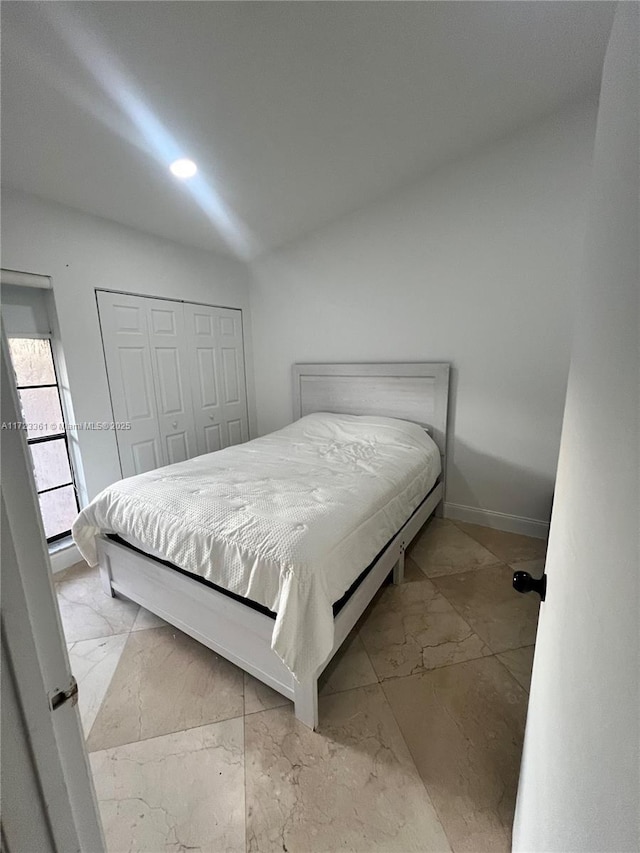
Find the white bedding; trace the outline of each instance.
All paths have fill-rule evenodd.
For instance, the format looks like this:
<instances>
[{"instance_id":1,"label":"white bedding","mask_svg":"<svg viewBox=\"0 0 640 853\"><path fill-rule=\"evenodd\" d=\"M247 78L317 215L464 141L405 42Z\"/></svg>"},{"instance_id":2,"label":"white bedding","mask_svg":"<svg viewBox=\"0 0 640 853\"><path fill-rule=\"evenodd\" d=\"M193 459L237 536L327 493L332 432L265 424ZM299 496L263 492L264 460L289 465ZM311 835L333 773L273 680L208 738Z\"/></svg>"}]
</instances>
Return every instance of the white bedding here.
<instances>
[{"instance_id":1,"label":"white bedding","mask_svg":"<svg viewBox=\"0 0 640 853\"><path fill-rule=\"evenodd\" d=\"M436 482L441 467L438 447L420 426L395 419L316 413L265 437L117 482L100 493L78 516L71 531L82 555L91 565L97 564L96 537L104 533L116 533L148 551L237 594L264 605L277 613L271 646L299 680L317 670L333 647L333 606L403 524Z\"/></svg>"}]
</instances>

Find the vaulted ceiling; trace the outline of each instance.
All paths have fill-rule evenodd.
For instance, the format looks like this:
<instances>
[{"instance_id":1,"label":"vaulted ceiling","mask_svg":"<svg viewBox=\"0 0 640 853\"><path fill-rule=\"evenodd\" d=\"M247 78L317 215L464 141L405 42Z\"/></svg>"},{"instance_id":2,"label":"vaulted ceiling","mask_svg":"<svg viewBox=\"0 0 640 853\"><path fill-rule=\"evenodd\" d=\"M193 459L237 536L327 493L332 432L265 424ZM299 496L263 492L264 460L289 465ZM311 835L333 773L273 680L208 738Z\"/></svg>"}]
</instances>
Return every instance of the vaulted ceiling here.
<instances>
[{"instance_id":1,"label":"vaulted ceiling","mask_svg":"<svg viewBox=\"0 0 640 853\"><path fill-rule=\"evenodd\" d=\"M596 93L615 3L601 2L7 2L2 3L2 182L10 186L188 244L253 257L417 180L442 164L528 124L570 100ZM181 155L191 157L200 167L197 177L185 183L171 176L167 164Z\"/></svg>"}]
</instances>

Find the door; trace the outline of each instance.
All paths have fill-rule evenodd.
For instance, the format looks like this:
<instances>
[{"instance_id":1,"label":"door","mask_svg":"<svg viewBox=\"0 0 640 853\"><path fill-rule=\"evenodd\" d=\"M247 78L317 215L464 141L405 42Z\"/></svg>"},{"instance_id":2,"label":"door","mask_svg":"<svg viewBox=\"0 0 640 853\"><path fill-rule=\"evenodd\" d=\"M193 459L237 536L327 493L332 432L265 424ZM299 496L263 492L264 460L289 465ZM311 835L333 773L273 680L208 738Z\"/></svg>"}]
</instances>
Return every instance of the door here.
<instances>
[{"instance_id":1,"label":"door","mask_svg":"<svg viewBox=\"0 0 640 853\"><path fill-rule=\"evenodd\" d=\"M187 362L187 350L184 323L184 307L182 303L168 300L143 299L147 313L147 326L156 398L156 406L163 457L165 464L177 463L197 455L196 437L191 396L191 386Z\"/></svg>"},{"instance_id":2,"label":"door","mask_svg":"<svg viewBox=\"0 0 640 853\"><path fill-rule=\"evenodd\" d=\"M241 312L237 310L217 309L216 317L220 350L220 373L224 429L227 446L235 445L248 440L248 424Z\"/></svg>"},{"instance_id":3,"label":"door","mask_svg":"<svg viewBox=\"0 0 640 853\"><path fill-rule=\"evenodd\" d=\"M44 536L24 433L20 430L5 429L1 441L2 577L2 801L3 808L2 849L12 853L30 850L104 852L104 844L78 711L71 700L61 701L63 692L72 688L72 677L53 589ZM0 359L1 419L5 423L22 421L3 331Z\"/></svg>"},{"instance_id":4,"label":"door","mask_svg":"<svg viewBox=\"0 0 640 853\"><path fill-rule=\"evenodd\" d=\"M604 64L593 164L593 177L565 413L547 561L547 599L541 607L513 837L515 851L636 851L640 849L639 615L640 610L638 534L639 518L639 344L638 175L638 3L619 3Z\"/></svg>"},{"instance_id":5,"label":"door","mask_svg":"<svg viewBox=\"0 0 640 853\"><path fill-rule=\"evenodd\" d=\"M158 468L164 464L164 460L148 334L147 300L140 297L99 291L97 295L103 344L114 417L115 421L130 425L128 429L117 429L116 434L123 478Z\"/></svg>"},{"instance_id":6,"label":"door","mask_svg":"<svg viewBox=\"0 0 640 853\"><path fill-rule=\"evenodd\" d=\"M185 319L189 352L189 362L195 423L199 453L206 453L249 440L242 324L241 310L189 304L185 304Z\"/></svg>"}]
</instances>

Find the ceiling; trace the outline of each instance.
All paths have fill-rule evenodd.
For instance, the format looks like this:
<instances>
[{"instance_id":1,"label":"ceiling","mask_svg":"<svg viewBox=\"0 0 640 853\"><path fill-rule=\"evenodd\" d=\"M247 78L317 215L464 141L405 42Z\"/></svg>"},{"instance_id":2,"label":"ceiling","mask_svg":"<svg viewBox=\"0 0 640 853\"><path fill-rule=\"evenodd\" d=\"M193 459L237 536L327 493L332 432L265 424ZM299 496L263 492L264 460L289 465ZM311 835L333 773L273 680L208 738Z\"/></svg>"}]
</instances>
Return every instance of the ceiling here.
<instances>
[{"instance_id":1,"label":"ceiling","mask_svg":"<svg viewBox=\"0 0 640 853\"><path fill-rule=\"evenodd\" d=\"M615 4L605 2L16 2L2 2L2 184L191 245L255 257L416 180L443 164L549 113L567 101L596 93ZM170 174L166 165L178 156L190 156L199 166L198 177L183 183Z\"/></svg>"}]
</instances>

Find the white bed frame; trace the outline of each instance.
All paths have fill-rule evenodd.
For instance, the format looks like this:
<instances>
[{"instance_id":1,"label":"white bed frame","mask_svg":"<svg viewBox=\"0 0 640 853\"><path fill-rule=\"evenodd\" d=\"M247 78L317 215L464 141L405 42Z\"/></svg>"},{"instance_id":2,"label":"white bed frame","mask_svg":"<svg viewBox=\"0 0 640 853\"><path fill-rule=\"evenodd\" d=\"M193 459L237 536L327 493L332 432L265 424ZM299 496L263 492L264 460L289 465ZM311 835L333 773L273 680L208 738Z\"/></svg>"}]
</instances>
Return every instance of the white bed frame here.
<instances>
[{"instance_id":1,"label":"white bed frame","mask_svg":"<svg viewBox=\"0 0 640 853\"><path fill-rule=\"evenodd\" d=\"M271 648L273 619L221 593L115 541L102 537L98 541L99 565L104 591L109 595L121 595L136 602L229 660L294 702L296 718L314 730L318 724L318 679L391 571L394 583L402 583L405 549L444 499L449 365L442 363L385 364L298 364L293 367L294 418L319 411L397 417L424 425L440 449L443 475L418 509L391 540L375 564L335 618L335 637L332 651L314 675L299 683Z\"/></svg>"}]
</instances>

